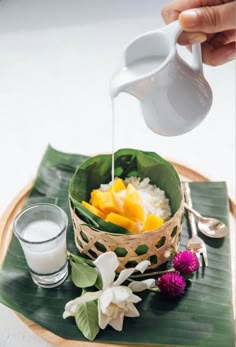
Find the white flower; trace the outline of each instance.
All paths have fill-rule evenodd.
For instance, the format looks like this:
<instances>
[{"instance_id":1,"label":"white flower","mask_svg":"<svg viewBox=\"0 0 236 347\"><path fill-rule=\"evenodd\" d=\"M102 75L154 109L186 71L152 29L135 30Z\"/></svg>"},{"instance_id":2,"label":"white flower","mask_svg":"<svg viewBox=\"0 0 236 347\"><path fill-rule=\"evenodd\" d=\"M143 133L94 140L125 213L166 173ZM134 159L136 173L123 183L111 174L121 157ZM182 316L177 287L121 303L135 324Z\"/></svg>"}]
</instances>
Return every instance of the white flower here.
<instances>
[{"instance_id":1,"label":"white flower","mask_svg":"<svg viewBox=\"0 0 236 347\"><path fill-rule=\"evenodd\" d=\"M138 317L139 313L134 304L142 300L141 298L132 292L139 292L152 287L156 284L154 279L149 279L142 281L133 281L127 286L120 285L135 271L140 271L142 274L151 263L147 260L140 263L134 268L126 269L121 271L116 281L114 281L115 277L115 271L119 265L117 257L114 252L106 252L98 257L94 262L96 267L100 273L103 285L102 290L95 292L89 292L67 303L63 314L63 318L75 315L77 305L83 303L98 299L98 313L99 325L101 329L105 329L107 325L111 325L115 330L122 331L124 317Z\"/></svg>"}]
</instances>

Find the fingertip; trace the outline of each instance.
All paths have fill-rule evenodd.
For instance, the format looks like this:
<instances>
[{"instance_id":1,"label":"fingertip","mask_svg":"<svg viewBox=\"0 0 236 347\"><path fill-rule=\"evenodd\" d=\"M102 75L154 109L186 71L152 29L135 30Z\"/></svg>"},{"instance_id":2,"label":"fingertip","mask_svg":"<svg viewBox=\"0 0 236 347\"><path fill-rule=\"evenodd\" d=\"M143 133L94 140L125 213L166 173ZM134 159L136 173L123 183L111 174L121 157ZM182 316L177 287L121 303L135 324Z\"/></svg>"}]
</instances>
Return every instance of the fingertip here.
<instances>
[{"instance_id":1,"label":"fingertip","mask_svg":"<svg viewBox=\"0 0 236 347\"><path fill-rule=\"evenodd\" d=\"M179 11L173 9L168 7L164 7L161 11L161 15L166 24L168 24L172 22L177 19L178 19L179 15Z\"/></svg>"},{"instance_id":2,"label":"fingertip","mask_svg":"<svg viewBox=\"0 0 236 347\"><path fill-rule=\"evenodd\" d=\"M201 43L205 42L207 39L207 37L205 33L197 32L195 33L183 32L180 36L178 40L178 43L181 45L189 45Z\"/></svg>"},{"instance_id":3,"label":"fingertip","mask_svg":"<svg viewBox=\"0 0 236 347\"><path fill-rule=\"evenodd\" d=\"M190 44L194 44L201 43L205 42L207 39L207 35L204 33L198 33L194 34L193 32L192 37L190 40Z\"/></svg>"},{"instance_id":4,"label":"fingertip","mask_svg":"<svg viewBox=\"0 0 236 347\"><path fill-rule=\"evenodd\" d=\"M182 28L182 29L188 31L190 28L190 30L194 28L198 25L199 19L199 17L197 11L193 9L189 10L187 10L182 12L179 16L179 22Z\"/></svg>"}]
</instances>

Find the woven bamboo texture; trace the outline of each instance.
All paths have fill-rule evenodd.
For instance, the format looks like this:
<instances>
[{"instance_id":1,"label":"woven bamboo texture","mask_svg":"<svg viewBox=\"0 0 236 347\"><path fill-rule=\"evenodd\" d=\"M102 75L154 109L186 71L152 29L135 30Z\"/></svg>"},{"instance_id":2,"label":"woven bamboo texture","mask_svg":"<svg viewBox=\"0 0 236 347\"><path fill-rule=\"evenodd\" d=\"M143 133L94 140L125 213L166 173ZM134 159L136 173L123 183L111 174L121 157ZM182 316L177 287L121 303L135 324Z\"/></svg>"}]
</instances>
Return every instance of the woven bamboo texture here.
<instances>
[{"instance_id":1,"label":"woven bamboo texture","mask_svg":"<svg viewBox=\"0 0 236 347\"><path fill-rule=\"evenodd\" d=\"M118 257L120 265L117 271L119 272L126 268L132 267L144 260L148 260L152 263L147 269L152 269L157 267L167 261L178 247L181 235L183 213L184 211L183 200L182 198L181 206L172 218L167 221L161 228L154 230L138 234L126 235L117 235L102 231L95 228L91 229L89 226L85 225L84 221L78 216L71 206L70 207L74 230L75 242L76 246L80 252L94 259L106 251L114 251Z\"/></svg>"}]
</instances>

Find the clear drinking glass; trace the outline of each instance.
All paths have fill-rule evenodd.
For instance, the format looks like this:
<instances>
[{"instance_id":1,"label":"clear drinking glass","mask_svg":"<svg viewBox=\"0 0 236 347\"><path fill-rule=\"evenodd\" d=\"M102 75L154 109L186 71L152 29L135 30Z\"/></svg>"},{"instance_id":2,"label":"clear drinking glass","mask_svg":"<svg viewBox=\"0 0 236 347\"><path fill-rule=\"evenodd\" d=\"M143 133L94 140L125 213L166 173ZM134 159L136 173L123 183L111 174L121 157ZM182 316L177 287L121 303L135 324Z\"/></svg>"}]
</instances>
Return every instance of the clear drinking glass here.
<instances>
[{"instance_id":1,"label":"clear drinking glass","mask_svg":"<svg viewBox=\"0 0 236 347\"><path fill-rule=\"evenodd\" d=\"M32 279L39 287L50 288L55 287L61 284L66 278L68 274L67 249L66 242L66 233L68 225L68 218L65 212L59 207L55 205L46 203L40 203L28 207L16 216L13 225L14 233L21 245L31 274Z\"/></svg>"}]
</instances>

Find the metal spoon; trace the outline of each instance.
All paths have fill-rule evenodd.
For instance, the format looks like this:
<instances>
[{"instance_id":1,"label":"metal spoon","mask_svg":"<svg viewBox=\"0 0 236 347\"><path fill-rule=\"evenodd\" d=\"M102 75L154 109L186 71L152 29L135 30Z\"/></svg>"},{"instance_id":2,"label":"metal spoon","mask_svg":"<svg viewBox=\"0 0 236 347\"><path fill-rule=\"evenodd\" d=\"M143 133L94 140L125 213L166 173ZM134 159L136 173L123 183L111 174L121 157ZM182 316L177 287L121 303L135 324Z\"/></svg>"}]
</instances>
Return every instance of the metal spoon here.
<instances>
[{"instance_id":1,"label":"metal spoon","mask_svg":"<svg viewBox=\"0 0 236 347\"><path fill-rule=\"evenodd\" d=\"M204 217L192 208L190 207L189 207L185 202L184 207L192 213L198 218L198 229L204 234L209 237L214 238L221 238L227 235L228 231L228 229L226 225L221 221L217 219L208 217Z\"/></svg>"}]
</instances>

